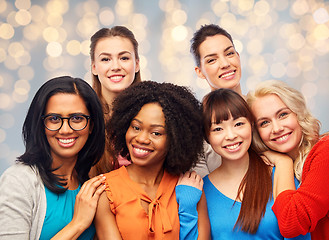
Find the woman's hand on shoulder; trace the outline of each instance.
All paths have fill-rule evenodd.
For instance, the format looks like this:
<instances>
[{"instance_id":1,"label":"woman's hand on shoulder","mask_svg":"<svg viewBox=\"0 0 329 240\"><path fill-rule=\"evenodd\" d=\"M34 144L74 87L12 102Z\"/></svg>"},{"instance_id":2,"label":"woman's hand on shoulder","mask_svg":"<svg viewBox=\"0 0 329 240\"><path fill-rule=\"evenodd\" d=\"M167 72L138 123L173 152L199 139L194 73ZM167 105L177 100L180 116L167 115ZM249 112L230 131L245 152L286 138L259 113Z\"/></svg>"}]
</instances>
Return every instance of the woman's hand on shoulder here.
<instances>
[{"instance_id":1,"label":"woman's hand on shoulder","mask_svg":"<svg viewBox=\"0 0 329 240\"><path fill-rule=\"evenodd\" d=\"M286 154L273 151L268 150L270 151L261 152L261 157L266 164L272 166L277 166L278 164L285 163L289 163L293 162L293 159L292 159Z\"/></svg>"},{"instance_id":2,"label":"woman's hand on shoulder","mask_svg":"<svg viewBox=\"0 0 329 240\"><path fill-rule=\"evenodd\" d=\"M202 190L203 186L203 179L194 171L190 172L186 172L186 173L181 175L179 178L177 185L185 185L197 188L197 189Z\"/></svg>"}]
</instances>

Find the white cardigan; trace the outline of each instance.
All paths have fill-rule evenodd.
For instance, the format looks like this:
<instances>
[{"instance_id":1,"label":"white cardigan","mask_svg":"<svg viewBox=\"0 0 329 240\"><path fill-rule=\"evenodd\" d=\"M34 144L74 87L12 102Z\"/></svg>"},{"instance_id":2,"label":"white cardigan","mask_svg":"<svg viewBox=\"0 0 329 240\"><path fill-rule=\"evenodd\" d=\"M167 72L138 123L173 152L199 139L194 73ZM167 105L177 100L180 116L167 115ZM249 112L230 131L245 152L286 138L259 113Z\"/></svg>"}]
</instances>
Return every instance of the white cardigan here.
<instances>
[{"instance_id":1,"label":"white cardigan","mask_svg":"<svg viewBox=\"0 0 329 240\"><path fill-rule=\"evenodd\" d=\"M2 175L0 179L0 239L3 240L39 239L46 213L46 198L44 185L36 168L21 164L22 163L17 163L6 170Z\"/></svg>"}]
</instances>

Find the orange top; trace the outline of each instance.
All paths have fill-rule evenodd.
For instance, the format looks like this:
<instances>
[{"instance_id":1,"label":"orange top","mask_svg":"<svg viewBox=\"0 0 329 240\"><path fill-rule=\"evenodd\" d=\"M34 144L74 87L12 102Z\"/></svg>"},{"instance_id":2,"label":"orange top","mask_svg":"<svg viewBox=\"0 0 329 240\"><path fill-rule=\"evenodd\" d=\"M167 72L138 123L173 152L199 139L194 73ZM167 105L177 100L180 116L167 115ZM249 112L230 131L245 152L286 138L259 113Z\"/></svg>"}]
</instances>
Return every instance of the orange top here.
<instances>
[{"instance_id":1,"label":"orange top","mask_svg":"<svg viewBox=\"0 0 329 240\"><path fill-rule=\"evenodd\" d=\"M166 239L179 239L179 232L180 228L178 212L178 205L176 200L175 189L178 179L178 177L171 175L165 171L157 191L155 199L151 199L140 186L139 184L131 180L124 165L122 167L106 174L106 191L109 201L111 209L116 218L117 225L123 239L125 240ZM149 203L149 213L148 215L141 205L141 200Z\"/></svg>"}]
</instances>

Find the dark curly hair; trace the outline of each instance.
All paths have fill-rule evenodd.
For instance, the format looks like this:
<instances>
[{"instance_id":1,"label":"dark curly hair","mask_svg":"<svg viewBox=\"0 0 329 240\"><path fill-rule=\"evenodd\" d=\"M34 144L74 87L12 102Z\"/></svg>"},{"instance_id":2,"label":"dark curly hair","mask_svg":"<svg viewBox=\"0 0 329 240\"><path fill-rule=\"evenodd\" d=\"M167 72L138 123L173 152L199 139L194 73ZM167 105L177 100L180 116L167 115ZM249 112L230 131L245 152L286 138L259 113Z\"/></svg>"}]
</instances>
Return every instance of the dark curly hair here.
<instances>
[{"instance_id":1,"label":"dark curly hair","mask_svg":"<svg viewBox=\"0 0 329 240\"><path fill-rule=\"evenodd\" d=\"M164 168L169 174L176 175L187 171L194 167L199 157L203 157L203 141L202 118L201 105L192 92L188 88L168 83L159 83L152 81L145 81L129 87L121 93L115 100L113 104L113 112L111 117L107 126L109 133L109 141L113 143L114 153L116 156L121 155L131 161L126 143L125 136L133 118L137 115L142 107L146 104L156 102L161 106L165 117L165 125L167 137L168 151L164 164Z\"/></svg>"}]
</instances>

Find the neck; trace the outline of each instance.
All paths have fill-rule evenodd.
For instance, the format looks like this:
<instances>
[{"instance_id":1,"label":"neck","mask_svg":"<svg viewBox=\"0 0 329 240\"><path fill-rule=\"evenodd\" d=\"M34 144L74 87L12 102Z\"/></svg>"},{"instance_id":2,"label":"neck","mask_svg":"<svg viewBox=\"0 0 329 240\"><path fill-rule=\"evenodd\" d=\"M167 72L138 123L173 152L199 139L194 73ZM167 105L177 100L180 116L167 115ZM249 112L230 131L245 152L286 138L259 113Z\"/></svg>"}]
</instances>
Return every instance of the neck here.
<instances>
[{"instance_id":1,"label":"neck","mask_svg":"<svg viewBox=\"0 0 329 240\"><path fill-rule=\"evenodd\" d=\"M116 97L117 97L118 93L111 92L106 89L102 87L102 96L105 100L106 102L109 106L111 108L113 102Z\"/></svg>"},{"instance_id":2,"label":"neck","mask_svg":"<svg viewBox=\"0 0 329 240\"><path fill-rule=\"evenodd\" d=\"M138 166L132 163L132 164L126 167L129 175L132 180L140 184L148 186L152 186L159 185L162 179L164 172L164 170L162 166L158 167L159 166L153 167L144 167Z\"/></svg>"},{"instance_id":3,"label":"neck","mask_svg":"<svg viewBox=\"0 0 329 240\"><path fill-rule=\"evenodd\" d=\"M238 160L230 160L223 158L222 159L222 163L220 167L219 168L222 173L226 173L224 174L233 178L240 178L242 179L245 175L248 169L249 165L249 154L246 154L242 159Z\"/></svg>"}]
</instances>

